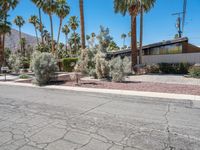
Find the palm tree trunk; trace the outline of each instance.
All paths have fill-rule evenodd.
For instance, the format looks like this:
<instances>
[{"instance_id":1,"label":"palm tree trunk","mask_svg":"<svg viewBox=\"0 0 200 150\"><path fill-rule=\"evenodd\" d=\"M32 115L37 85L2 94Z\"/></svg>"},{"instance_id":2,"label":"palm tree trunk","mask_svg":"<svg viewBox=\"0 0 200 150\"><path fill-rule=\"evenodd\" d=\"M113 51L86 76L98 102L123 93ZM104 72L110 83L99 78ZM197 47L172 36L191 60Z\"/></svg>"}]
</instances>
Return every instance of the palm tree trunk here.
<instances>
[{"instance_id":1,"label":"palm tree trunk","mask_svg":"<svg viewBox=\"0 0 200 150\"><path fill-rule=\"evenodd\" d=\"M68 34L66 34L66 53L68 49Z\"/></svg>"},{"instance_id":2,"label":"palm tree trunk","mask_svg":"<svg viewBox=\"0 0 200 150\"><path fill-rule=\"evenodd\" d=\"M50 19L51 33L51 40L52 50L52 54L55 54L54 43L54 39L53 35L54 37L53 28L53 23L52 16L53 15L49 14Z\"/></svg>"},{"instance_id":3,"label":"palm tree trunk","mask_svg":"<svg viewBox=\"0 0 200 150\"><path fill-rule=\"evenodd\" d=\"M137 20L136 16L131 16L131 49L132 53L131 51L132 55L132 70L135 64L136 66L137 62L138 51L137 48L137 40L136 25Z\"/></svg>"},{"instance_id":4,"label":"palm tree trunk","mask_svg":"<svg viewBox=\"0 0 200 150\"><path fill-rule=\"evenodd\" d=\"M2 61L2 35L0 35L0 67L1 67L3 62Z\"/></svg>"},{"instance_id":5,"label":"palm tree trunk","mask_svg":"<svg viewBox=\"0 0 200 150\"><path fill-rule=\"evenodd\" d=\"M37 41L37 45L39 45L39 40L37 30L36 26L35 28L35 32Z\"/></svg>"},{"instance_id":6,"label":"palm tree trunk","mask_svg":"<svg viewBox=\"0 0 200 150\"><path fill-rule=\"evenodd\" d=\"M39 16L40 24L40 28L41 34L42 44L44 44L43 31L43 29L42 24L43 26L42 21L41 8L39 8Z\"/></svg>"},{"instance_id":7,"label":"palm tree trunk","mask_svg":"<svg viewBox=\"0 0 200 150\"><path fill-rule=\"evenodd\" d=\"M84 48L85 50L85 31L84 16L84 11L83 4L83 0L79 0L80 14L81 29L81 36L82 46L81 44L83 50Z\"/></svg>"},{"instance_id":8,"label":"palm tree trunk","mask_svg":"<svg viewBox=\"0 0 200 150\"><path fill-rule=\"evenodd\" d=\"M77 44L76 43L76 33L74 29L74 52L76 53Z\"/></svg>"},{"instance_id":9,"label":"palm tree trunk","mask_svg":"<svg viewBox=\"0 0 200 150\"><path fill-rule=\"evenodd\" d=\"M142 64L142 52L143 38L143 6L141 5L140 19L140 45L139 58L139 64Z\"/></svg>"},{"instance_id":10,"label":"palm tree trunk","mask_svg":"<svg viewBox=\"0 0 200 150\"><path fill-rule=\"evenodd\" d=\"M59 30L58 31L57 44L59 44L60 35L62 24L63 20L61 19L60 18Z\"/></svg>"},{"instance_id":11,"label":"palm tree trunk","mask_svg":"<svg viewBox=\"0 0 200 150\"><path fill-rule=\"evenodd\" d=\"M21 27L19 27L19 34L20 46L21 54L22 52L22 40L21 31Z\"/></svg>"}]
</instances>

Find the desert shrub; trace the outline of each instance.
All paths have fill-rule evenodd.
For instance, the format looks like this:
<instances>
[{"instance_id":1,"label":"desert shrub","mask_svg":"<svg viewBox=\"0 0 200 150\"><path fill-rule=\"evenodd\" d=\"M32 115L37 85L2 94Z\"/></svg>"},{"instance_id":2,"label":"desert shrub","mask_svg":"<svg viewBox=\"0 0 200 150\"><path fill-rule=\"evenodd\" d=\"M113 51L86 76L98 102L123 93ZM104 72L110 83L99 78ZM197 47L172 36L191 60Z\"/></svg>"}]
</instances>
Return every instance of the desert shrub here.
<instances>
[{"instance_id":1,"label":"desert shrub","mask_svg":"<svg viewBox=\"0 0 200 150\"><path fill-rule=\"evenodd\" d=\"M159 65L160 70L162 73L171 74L187 74L188 72L189 66L191 66L187 63L172 63L174 64L166 63L162 63L160 64Z\"/></svg>"},{"instance_id":2,"label":"desert shrub","mask_svg":"<svg viewBox=\"0 0 200 150\"><path fill-rule=\"evenodd\" d=\"M45 53L40 53L39 55L35 56L34 60L32 60L33 64L33 69L35 74L36 84L41 85L45 85L49 83L53 77L54 77L55 73L58 69L57 63L53 55L49 53L43 52Z\"/></svg>"},{"instance_id":3,"label":"desert shrub","mask_svg":"<svg viewBox=\"0 0 200 150\"><path fill-rule=\"evenodd\" d=\"M87 74L88 72L88 64L89 60L88 55L88 49L82 49L81 52L81 54L79 58L78 57L78 62L76 63L75 70L77 72L82 72L83 74Z\"/></svg>"},{"instance_id":4,"label":"desert shrub","mask_svg":"<svg viewBox=\"0 0 200 150\"><path fill-rule=\"evenodd\" d=\"M124 80L125 72L124 74L123 60L119 57L112 59L109 63L110 71L110 75L112 79L113 82L122 82Z\"/></svg>"},{"instance_id":5,"label":"desert shrub","mask_svg":"<svg viewBox=\"0 0 200 150\"><path fill-rule=\"evenodd\" d=\"M64 71L68 72L72 72L74 69L78 60L78 58L64 58L63 60L62 58L63 67Z\"/></svg>"},{"instance_id":6,"label":"desert shrub","mask_svg":"<svg viewBox=\"0 0 200 150\"><path fill-rule=\"evenodd\" d=\"M40 55L41 55L41 52L36 50L37 51L34 51L31 57L30 66L30 70L33 71L34 71L34 62L36 58Z\"/></svg>"},{"instance_id":7,"label":"desert shrub","mask_svg":"<svg viewBox=\"0 0 200 150\"><path fill-rule=\"evenodd\" d=\"M129 57L125 57L123 60L123 70L125 71L123 71L125 75L129 75L132 74L131 65L132 67L131 58Z\"/></svg>"},{"instance_id":8,"label":"desert shrub","mask_svg":"<svg viewBox=\"0 0 200 150\"><path fill-rule=\"evenodd\" d=\"M90 68L89 73L90 76L95 78L96 80L97 78L96 69L91 69Z\"/></svg>"},{"instance_id":9,"label":"desert shrub","mask_svg":"<svg viewBox=\"0 0 200 150\"><path fill-rule=\"evenodd\" d=\"M109 76L109 65L108 61L105 60L105 58L102 53L101 54L100 52L96 54L95 59L95 65L97 77L99 79L108 78Z\"/></svg>"},{"instance_id":10,"label":"desert shrub","mask_svg":"<svg viewBox=\"0 0 200 150\"><path fill-rule=\"evenodd\" d=\"M30 60L26 57L21 57L21 68L26 69L28 69L30 66Z\"/></svg>"},{"instance_id":11,"label":"desert shrub","mask_svg":"<svg viewBox=\"0 0 200 150\"><path fill-rule=\"evenodd\" d=\"M30 77L30 76L26 74L22 74L18 77L21 79L29 79Z\"/></svg>"},{"instance_id":12,"label":"desert shrub","mask_svg":"<svg viewBox=\"0 0 200 150\"><path fill-rule=\"evenodd\" d=\"M15 54L11 54L8 60L8 64L11 70L17 73L20 71L21 65L21 61L19 56Z\"/></svg>"},{"instance_id":13,"label":"desert shrub","mask_svg":"<svg viewBox=\"0 0 200 150\"><path fill-rule=\"evenodd\" d=\"M153 65L147 65L146 68L147 72L150 73L160 73L160 70L159 65L155 64L151 64Z\"/></svg>"},{"instance_id":14,"label":"desert shrub","mask_svg":"<svg viewBox=\"0 0 200 150\"><path fill-rule=\"evenodd\" d=\"M196 78L200 78L200 66L192 66L189 70L189 75L192 77Z\"/></svg>"}]
</instances>

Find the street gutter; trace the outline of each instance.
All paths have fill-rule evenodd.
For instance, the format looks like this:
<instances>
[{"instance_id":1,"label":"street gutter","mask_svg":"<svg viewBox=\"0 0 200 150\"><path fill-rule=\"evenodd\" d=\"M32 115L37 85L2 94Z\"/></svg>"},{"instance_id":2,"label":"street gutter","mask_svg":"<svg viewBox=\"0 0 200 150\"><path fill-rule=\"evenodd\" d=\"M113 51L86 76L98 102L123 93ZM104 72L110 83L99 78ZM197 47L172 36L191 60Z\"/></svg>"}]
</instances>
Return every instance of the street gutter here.
<instances>
[{"instance_id":1,"label":"street gutter","mask_svg":"<svg viewBox=\"0 0 200 150\"><path fill-rule=\"evenodd\" d=\"M18 86L34 88L48 89L61 90L75 91L82 92L95 93L112 94L120 95L135 96L147 97L158 98L172 99L181 100L185 100L200 101L200 96L195 95L177 94L168 93L150 92L137 91L123 90L103 89L97 88L92 88L76 87L68 86L52 85L44 86L40 87L32 84L24 83L3 82L2 82L0 82L0 85L14 86Z\"/></svg>"}]
</instances>

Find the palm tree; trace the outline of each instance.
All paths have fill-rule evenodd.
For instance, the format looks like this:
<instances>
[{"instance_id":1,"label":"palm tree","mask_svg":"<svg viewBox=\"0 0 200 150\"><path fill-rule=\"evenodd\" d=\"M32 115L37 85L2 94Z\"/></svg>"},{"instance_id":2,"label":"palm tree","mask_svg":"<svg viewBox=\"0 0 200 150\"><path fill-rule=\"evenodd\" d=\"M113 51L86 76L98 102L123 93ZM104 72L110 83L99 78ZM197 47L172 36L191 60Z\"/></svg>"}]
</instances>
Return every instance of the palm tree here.
<instances>
[{"instance_id":1,"label":"palm tree","mask_svg":"<svg viewBox=\"0 0 200 150\"><path fill-rule=\"evenodd\" d=\"M39 40L37 30L37 25L39 24L39 20L37 16L36 15L32 15L29 19L29 23L33 24L34 28L35 28L35 32L37 40L37 45L39 45Z\"/></svg>"},{"instance_id":2,"label":"palm tree","mask_svg":"<svg viewBox=\"0 0 200 150\"><path fill-rule=\"evenodd\" d=\"M127 36L124 32L121 36L121 37L123 40L123 48L125 45L125 40Z\"/></svg>"},{"instance_id":3,"label":"palm tree","mask_svg":"<svg viewBox=\"0 0 200 150\"><path fill-rule=\"evenodd\" d=\"M63 20L70 12L70 8L66 2L66 0L57 0L57 4L56 7L57 5L56 11L56 15L59 17L60 21L58 33L57 42L59 46L60 31L61 33L62 24Z\"/></svg>"},{"instance_id":4,"label":"palm tree","mask_svg":"<svg viewBox=\"0 0 200 150\"><path fill-rule=\"evenodd\" d=\"M85 31L84 16L84 5L83 0L79 0L80 15L80 19L81 25L80 23L81 27L81 45L82 49L85 49Z\"/></svg>"},{"instance_id":5,"label":"palm tree","mask_svg":"<svg viewBox=\"0 0 200 150\"><path fill-rule=\"evenodd\" d=\"M1 62L0 63L1 66L5 61L4 62L4 57L5 41L5 35L10 32L11 28L10 27L11 24L7 21L8 13L10 10L11 9L15 9L15 8L19 2L19 0L0 0L0 6L1 22L1 27L3 28L0 28L1 31L0 36L1 36L0 41L0 56L1 54L0 59Z\"/></svg>"},{"instance_id":6,"label":"palm tree","mask_svg":"<svg viewBox=\"0 0 200 150\"><path fill-rule=\"evenodd\" d=\"M80 39L81 41L80 36L78 33L72 33L70 38L69 39L69 43L72 48L74 47L76 47L76 48L80 46ZM73 53L76 54L77 54L77 50L74 48L74 52ZM75 46L75 44L76 44L76 45ZM71 53L71 54L72 54L72 53Z\"/></svg>"},{"instance_id":7,"label":"palm tree","mask_svg":"<svg viewBox=\"0 0 200 150\"><path fill-rule=\"evenodd\" d=\"M68 36L70 32L70 30L68 26L66 25L64 25L63 29L62 27L62 31L65 35L66 41L66 52L68 48Z\"/></svg>"},{"instance_id":8,"label":"palm tree","mask_svg":"<svg viewBox=\"0 0 200 150\"><path fill-rule=\"evenodd\" d=\"M54 37L53 21L53 18L52 17L56 10L56 2L53 0L46 0L43 2L43 6L42 8L45 13L48 14L50 21L51 35L51 49L53 54L55 54L55 50Z\"/></svg>"},{"instance_id":9,"label":"palm tree","mask_svg":"<svg viewBox=\"0 0 200 150\"><path fill-rule=\"evenodd\" d=\"M74 32L74 35L76 35L76 31L79 25L78 17L76 16L71 16L69 20L69 25ZM74 48L76 51L77 46L77 42L76 38L72 38L74 39Z\"/></svg>"},{"instance_id":10,"label":"palm tree","mask_svg":"<svg viewBox=\"0 0 200 150\"><path fill-rule=\"evenodd\" d=\"M141 2L140 15L140 43L139 47L140 45L139 54L139 64L142 64L142 53L143 39L143 5Z\"/></svg>"},{"instance_id":11,"label":"palm tree","mask_svg":"<svg viewBox=\"0 0 200 150\"><path fill-rule=\"evenodd\" d=\"M43 26L42 19L42 15L41 8L42 8L44 4L43 0L32 0L33 3L38 7L39 21L39 30L41 34L42 44L44 43L43 30L44 29Z\"/></svg>"},{"instance_id":12,"label":"palm tree","mask_svg":"<svg viewBox=\"0 0 200 150\"><path fill-rule=\"evenodd\" d=\"M22 53L22 42L21 44L22 41L21 28L25 23L25 21L22 16L16 16L16 17L13 22L14 22L17 27L18 25L19 30L19 34L20 46L21 49L20 49Z\"/></svg>"},{"instance_id":13,"label":"palm tree","mask_svg":"<svg viewBox=\"0 0 200 150\"><path fill-rule=\"evenodd\" d=\"M128 11L131 17L131 41L132 59L132 65L133 67L136 63L137 65L137 57L138 53L137 46L137 41L136 24L136 18L140 11L141 7L141 5L143 6L143 10L146 12L150 10L154 5L156 1L157 0L114 0L114 5L115 11L116 13L120 13L124 15L126 15L126 14Z\"/></svg>"}]
</instances>

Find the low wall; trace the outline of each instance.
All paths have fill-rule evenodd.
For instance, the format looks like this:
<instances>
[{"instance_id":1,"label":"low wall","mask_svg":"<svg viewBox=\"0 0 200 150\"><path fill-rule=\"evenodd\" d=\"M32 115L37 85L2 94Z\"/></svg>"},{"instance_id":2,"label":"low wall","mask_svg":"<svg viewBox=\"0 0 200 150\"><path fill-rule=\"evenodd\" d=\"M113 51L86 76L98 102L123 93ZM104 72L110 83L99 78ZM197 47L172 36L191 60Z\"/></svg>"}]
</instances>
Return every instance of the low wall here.
<instances>
[{"instance_id":1,"label":"low wall","mask_svg":"<svg viewBox=\"0 0 200 150\"><path fill-rule=\"evenodd\" d=\"M149 56L147 55L142 57L144 65L145 64L149 64L166 63L181 63L181 62L193 64L198 63L200 63L200 53L185 53L183 54L177 54L161 55L149 55Z\"/></svg>"}]
</instances>

